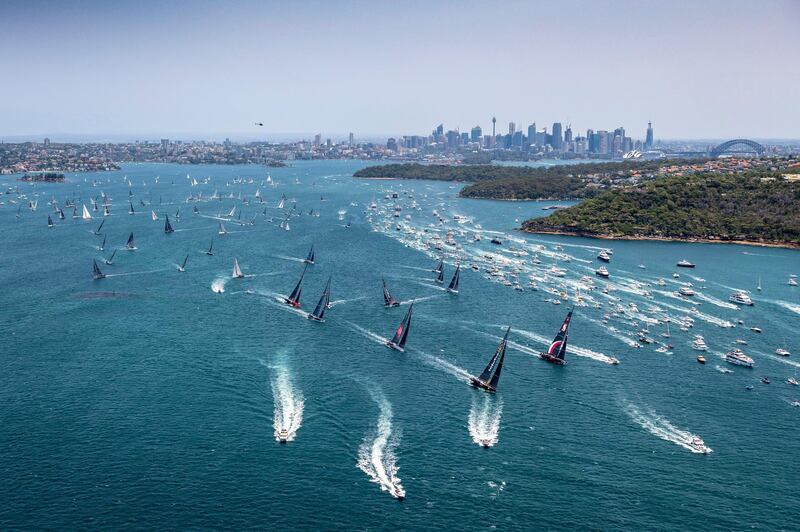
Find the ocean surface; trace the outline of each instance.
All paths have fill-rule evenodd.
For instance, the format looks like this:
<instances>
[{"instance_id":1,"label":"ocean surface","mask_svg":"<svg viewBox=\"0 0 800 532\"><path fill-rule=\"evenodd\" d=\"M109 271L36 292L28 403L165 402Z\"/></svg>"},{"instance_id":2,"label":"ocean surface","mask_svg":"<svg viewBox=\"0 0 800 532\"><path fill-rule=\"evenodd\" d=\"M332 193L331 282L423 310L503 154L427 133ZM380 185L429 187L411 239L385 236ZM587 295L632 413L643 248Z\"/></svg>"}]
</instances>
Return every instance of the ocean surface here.
<instances>
[{"instance_id":1,"label":"ocean surface","mask_svg":"<svg viewBox=\"0 0 800 532\"><path fill-rule=\"evenodd\" d=\"M351 175L366 162L312 161L274 169L250 166L125 165L120 172L70 175L64 184L31 184L0 176L0 224L0 325L0 529L340 528L345 529L600 529L604 530L797 529L800 440L800 389L785 382L800 373L800 288L786 284L800 269L799 251L731 245L609 241L524 234L514 231L525 218L547 214L546 204L457 199L458 184L414 181L356 180ZM330 275L333 303L322 324L280 302L297 282L312 244L317 258L303 278L302 310L313 309ZM485 367L507 325L511 340L496 396L471 388L466 381ZM574 304L567 366L555 367L537 358ZM414 312L405 354L384 347L413 300ZM460 294L445 293L431 271L444 252L446 283L461 258ZM49 202L86 204L94 219L57 219ZM724 356L739 338L755 369L726 365ZM609 282L595 277L597 251L613 246ZM516 267L521 292L486 274L491 262L508 275ZM755 304L741 309L727 301L732 289L748 290ZM690 344L695 333L705 336L707 364L699 365ZM403 306L383 308L381 278ZM701 437L713 453L693 453L690 438ZM674 291L689 281L698 294L682 299ZM457 245L434 249L449 231ZM92 280L93 258L108 277ZM681 258L697 264L693 271L674 267ZM230 278L235 258L246 277ZM176 232L164 234L164 215L169 215ZM110 216L103 217L101 191L108 197ZM132 231L137 251L123 249ZM288 431L289 443L276 441L279 429ZM774 354L780 346L793 352L789 358ZM562 278L547 273L555 266L566 271ZM640 344L639 331L656 342ZM188 254L185 273L176 269ZM103 262L117 249L112 266Z\"/></svg>"}]
</instances>

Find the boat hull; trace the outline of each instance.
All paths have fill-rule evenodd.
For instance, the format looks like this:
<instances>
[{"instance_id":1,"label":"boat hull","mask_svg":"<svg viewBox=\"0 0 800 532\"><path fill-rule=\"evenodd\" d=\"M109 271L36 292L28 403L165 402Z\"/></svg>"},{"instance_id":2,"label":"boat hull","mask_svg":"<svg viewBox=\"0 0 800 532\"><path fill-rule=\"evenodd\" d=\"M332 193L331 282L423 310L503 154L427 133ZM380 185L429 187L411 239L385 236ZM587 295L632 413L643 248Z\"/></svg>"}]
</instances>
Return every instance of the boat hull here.
<instances>
[{"instance_id":1,"label":"boat hull","mask_svg":"<svg viewBox=\"0 0 800 532\"><path fill-rule=\"evenodd\" d=\"M312 314L308 314L308 319L319 323L324 323L325 320L322 318L317 317Z\"/></svg>"},{"instance_id":2,"label":"boat hull","mask_svg":"<svg viewBox=\"0 0 800 532\"><path fill-rule=\"evenodd\" d=\"M496 393L496 388L492 387L490 384L486 383L475 377L471 377L470 382L471 386L476 388L481 389L490 393Z\"/></svg>"},{"instance_id":3,"label":"boat hull","mask_svg":"<svg viewBox=\"0 0 800 532\"><path fill-rule=\"evenodd\" d=\"M566 361L564 360L549 354L550 353L539 353L539 357L544 360L553 364L558 365L566 365Z\"/></svg>"},{"instance_id":4,"label":"boat hull","mask_svg":"<svg viewBox=\"0 0 800 532\"><path fill-rule=\"evenodd\" d=\"M385 345L390 348L400 352L404 354L404 348L393 342L389 341L387 341Z\"/></svg>"},{"instance_id":5,"label":"boat hull","mask_svg":"<svg viewBox=\"0 0 800 532\"><path fill-rule=\"evenodd\" d=\"M285 298L284 301L284 303L294 308L300 308L300 303L296 301L291 300L287 298Z\"/></svg>"}]
</instances>

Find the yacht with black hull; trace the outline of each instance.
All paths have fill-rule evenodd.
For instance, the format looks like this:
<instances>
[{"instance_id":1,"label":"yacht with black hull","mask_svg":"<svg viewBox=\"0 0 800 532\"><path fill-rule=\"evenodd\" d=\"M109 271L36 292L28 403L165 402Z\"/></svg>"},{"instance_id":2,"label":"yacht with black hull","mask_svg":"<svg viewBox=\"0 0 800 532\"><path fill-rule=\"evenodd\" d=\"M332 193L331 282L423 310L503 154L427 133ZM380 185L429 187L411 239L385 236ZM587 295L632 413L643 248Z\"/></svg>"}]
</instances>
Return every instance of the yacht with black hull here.
<instances>
[{"instance_id":1,"label":"yacht with black hull","mask_svg":"<svg viewBox=\"0 0 800 532\"><path fill-rule=\"evenodd\" d=\"M288 297L284 298L284 302L289 305L295 308L300 308L300 298L302 290L302 284L307 268L308 264L306 264L299 280L291 293Z\"/></svg>"},{"instance_id":2,"label":"yacht with black hull","mask_svg":"<svg viewBox=\"0 0 800 532\"><path fill-rule=\"evenodd\" d=\"M93 260L93 265L92 276L94 280L97 280L105 278L106 276L100 269L95 260Z\"/></svg>"},{"instance_id":3,"label":"yacht with black hull","mask_svg":"<svg viewBox=\"0 0 800 532\"><path fill-rule=\"evenodd\" d=\"M507 339L510 332L509 326L504 336L488 364L479 377L471 377L470 382L472 386L479 388L492 393L496 392L497 386L501 372L506 350Z\"/></svg>"},{"instance_id":4,"label":"yacht with black hull","mask_svg":"<svg viewBox=\"0 0 800 532\"><path fill-rule=\"evenodd\" d=\"M331 278L329 277L325 286L324 290L316 307L312 313L308 315L308 319L318 322L325 322L324 317L325 311L329 308L330 298L330 288Z\"/></svg>"},{"instance_id":5,"label":"yacht with black hull","mask_svg":"<svg viewBox=\"0 0 800 532\"><path fill-rule=\"evenodd\" d=\"M386 345L391 348L404 353L404 348L406 343L409 331L413 308L413 303L412 303L403 319L394 334L391 340L387 341Z\"/></svg>"},{"instance_id":6,"label":"yacht with black hull","mask_svg":"<svg viewBox=\"0 0 800 532\"><path fill-rule=\"evenodd\" d=\"M677 263L678 268L679 267L688 268L695 268L696 265L690 262L685 259L683 259Z\"/></svg>"},{"instance_id":7,"label":"yacht with black hull","mask_svg":"<svg viewBox=\"0 0 800 532\"><path fill-rule=\"evenodd\" d=\"M566 365L565 357L568 340L568 329L574 309L571 309L567 315L560 329L547 351L539 354L540 358L554 364L561 365Z\"/></svg>"},{"instance_id":8,"label":"yacht with black hull","mask_svg":"<svg viewBox=\"0 0 800 532\"><path fill-rule=\"evenodd\" d=\"M460 270L460 265L457 265L455 272L447 289L447 292L455 294L458 294L459 290Z\"/></svg>"},{"instance_id":9,"label":"yacht with black hull","mask_svg":"<svg viewBox=\"0 0 800 532\"><path fill-rule=\"evenodd\" d=\"M313 265L315 262L315 255L314 246L312 245L307 257L304 261L304 263Z\"/></svg>"},{"instance_id":10,"label":"yacht with black hull","mask_svg":"<svg viewBox=\"0 0 800 532\"><path fill-rule=\"evenodd\" d=\"M393 298L393 297L389 291L384 279L382 279L383 287L384 307L391 308L400 306L400 302Z\"/></svg>"}]
</instances>

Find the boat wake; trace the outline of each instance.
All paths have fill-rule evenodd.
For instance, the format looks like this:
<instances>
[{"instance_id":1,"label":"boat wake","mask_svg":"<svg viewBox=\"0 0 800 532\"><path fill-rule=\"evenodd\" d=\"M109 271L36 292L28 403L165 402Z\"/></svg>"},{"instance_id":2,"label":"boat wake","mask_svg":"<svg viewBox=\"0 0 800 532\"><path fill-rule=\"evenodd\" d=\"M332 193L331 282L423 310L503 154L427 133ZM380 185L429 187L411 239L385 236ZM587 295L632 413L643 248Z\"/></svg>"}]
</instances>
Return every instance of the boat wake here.
<instances>
[{"instance_id":1,"label":"boat wake","mask_svg":"<svg viewBox=\"0 0 800 532\"><path fill-rule=\"evenodd\" d=\"M219 277L214 279L211 284L211 288L212 292L217 293L225 293L225 286L230 278L226 277Z\"/></svg>"},{"instance_id":2,"label":"boat wake","mask_svg":"<svg viewBox=\"0 0 800 532\"><path fill-rule=\"evenodd\" d=\"M409 304L443 297L443 294L437 294L435 295L425 296L402 301L400 303L401 305L405 305Z\"/></svg>"},{"instance_id":3,"label":"boat wake","mask_svg":"<svg viewBox=\"0 0 800 532\"><path fill-rule=\"evenodd\" d=\"M800 314L800 305L780 300L770 301L780 306L797 314Z\"/></svg>"},{"instance_id":4,"label":"boat wake","mask_svg":"<svg viewBox=\"0 0 800 532\"><path fill-rule=\"evenodd\" d=\"M705 454L701 451L690 444L697 436L688 431L680 429L671 424L667 419L655 413L652 409L648 408L642 409L626 401L624 404L624 410L629 417L643 428L652 434L662 439L676 444L694 453L701 454ZM712 452L711 448L707 448L708 453Z\"/></svg>"},{"instance_id":5,"label":"boat wake","mask_svg":"<svg viewBox=\"0 0 800 532\"><path fill-rule=\"evenodd\" d=\"M282 255L274 255L274 257L279 259L296 262L303 263L305 262L305 259L303 258L294 257Z\"/></svg>"},{"instance_id":6,"label":"boat wake","mask_svg":"<svg viewBox=\"0 0 800 532\"><path fill-rule=\"evenodd\" d=\"M348 299L342 299L329 302L329 308L331 308L335 306L343 304L357 301L361 300L366 299L366 296L362 296L360 297Z\"/></svg>"},{"instance_id":7,"label":"boat wake","mask_svg":"<svg viewBox=\"0 0 800 532\"><path fill-rule=\"evenodd\" d=\"M436 356L430 354L416 348L406 347L406 350L420 357L422 361L432 366L458 378L468 383L470 382L472 375L464 369L457 366L448 361Z\"/></svg>"},{"instance_id":8,"label":"boat wake","mask_svg":"<svg viewBox=\"0 0 800 532\"><path fill-rule=\"evenodd\" d=\"M481 393L481 398L473 397L471 408L468 417L468 429L474 443L484 447L491 447L497 444L503 405L503 401L498 397L488 395L490 394Z\"/></svg>"},{"instance_id":9,"label":"boat wake","mask_svg":"<svg viewBox=\"0 0 800 532\"><path fill-rule=\"evenodd\" d=\"M302 423L304 404L302 393L294 388L289 371L286 367L276 367L274 371L274 375L271 382L274 402L274 434L277 441L282 441L281 433L287 441L293 441Z\"/></svg>"},{"instance_id":10,"label":"boat wake","mask_svg":"<svg viewBox=\"0 0 800 532\"><path fill-rule=\"evenodd\" d=\"M699 292L696 293L696 297L702 300L722 308L737 310L738 306L732 303L726 302L711 296Z\"/></svg>"},{"instance_id":11,"label":"boat wake","mask_svg":"<svg viewBox=\"0 0 800 532\"><path fill-rule=\"evenodd\" d=\"M399 443L400 437L399 433L393 433L392 420L393 414L391 405L379 387L371 384L366 384L371 397L378 405L380 412L375 430L366 435L359 449L357 467L369 476L371 480L379 485L382 491L386 491L395 498L401 499L405 498L405 492L397 475L399 469L394 451Z\"/></svg>"},{"instance_id":12,"label":"boat wake","mask_svg":"<svg viewBox=\"0 0 800 532\"><path fill-rule=\"evenodd\" d=\"M354 323L349 321L344 322L351 327L355 331L359 333L363 336L376 342L384 346L390 339L385 338Z\"/></svg>"},{"instance_id":13,"label":"boat wake","mask_svg":"<svg viewBox=\"0 0 800 532\"><path fill-rule=\"evenodd\" d=\"M139 275L157 273L167 271L170 269L158 269L156 270L142 271L134 272L116 273L110 274L106 274L106 278L119 277L134 275Z\"/></svg>"},{"instance_id":14,"label":"boat wake","mask_svg":"<svg viewBox=\"0 0 800 532\"><path fill-rule=\"evenodd\" d=\"M614 364L616 359L601 353L585 348L573 345L568 345L567 349L567 353L573 354L579 356L588 358L609 364ZM515 329L515 332L521 335L546 346L550 346L551 340L532 332L519 329ZM509 343L513 346L518 345Z\"/></svg>"}]
</instances>

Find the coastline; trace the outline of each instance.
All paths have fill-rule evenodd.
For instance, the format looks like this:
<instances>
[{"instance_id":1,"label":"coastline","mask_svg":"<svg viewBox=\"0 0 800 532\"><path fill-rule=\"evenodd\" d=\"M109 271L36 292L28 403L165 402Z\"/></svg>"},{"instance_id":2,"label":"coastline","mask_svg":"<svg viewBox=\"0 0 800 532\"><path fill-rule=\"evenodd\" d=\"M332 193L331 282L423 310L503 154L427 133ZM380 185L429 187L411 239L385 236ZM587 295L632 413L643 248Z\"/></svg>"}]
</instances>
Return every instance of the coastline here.
<instances>
[{"instance_id":1,"label":"coastline","mask_svg":"<svg viewBox=\"0 0 800 532\"><path fill-rule=\"evenodd\" d=\"M800 249L800 244L788 242L760 241L736 240L727 240L695 237L691 238L677 238L649 236L617 236L605 234L598 234L586 232L578 232L551 230L527 230L523 228L517 228L519 231L532 234L543 234L592 238L607 240L646 241L693 243L733 244L763 247L794 249Z\"/></svg>"}]
</instances>

